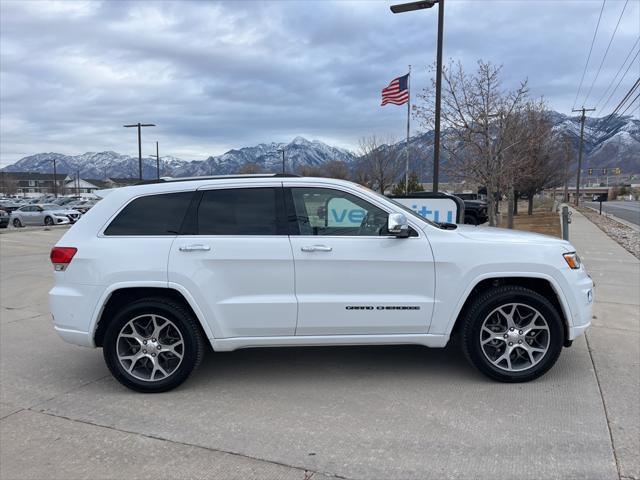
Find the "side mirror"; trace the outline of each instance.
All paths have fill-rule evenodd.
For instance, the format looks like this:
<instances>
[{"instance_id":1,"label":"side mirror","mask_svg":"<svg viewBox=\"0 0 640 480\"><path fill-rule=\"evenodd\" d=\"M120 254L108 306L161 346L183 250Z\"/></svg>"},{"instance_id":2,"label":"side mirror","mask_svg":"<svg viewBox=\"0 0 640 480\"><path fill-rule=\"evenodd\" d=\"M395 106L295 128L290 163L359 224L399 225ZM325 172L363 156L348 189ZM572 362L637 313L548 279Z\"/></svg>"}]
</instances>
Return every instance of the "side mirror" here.
<instances>
[{"instance_id":1,"label":"side mirror","mask_svg":"<svg viewBox=\"0 0 640 480\"><path fill-rule=\"evenodd\" d=\"M408 221L405 215L400 213L392 213L388 215L388 220L387 229L389 234L401 238L405 238L409 236L409 228Z\"/></svg>"}]
</instances>

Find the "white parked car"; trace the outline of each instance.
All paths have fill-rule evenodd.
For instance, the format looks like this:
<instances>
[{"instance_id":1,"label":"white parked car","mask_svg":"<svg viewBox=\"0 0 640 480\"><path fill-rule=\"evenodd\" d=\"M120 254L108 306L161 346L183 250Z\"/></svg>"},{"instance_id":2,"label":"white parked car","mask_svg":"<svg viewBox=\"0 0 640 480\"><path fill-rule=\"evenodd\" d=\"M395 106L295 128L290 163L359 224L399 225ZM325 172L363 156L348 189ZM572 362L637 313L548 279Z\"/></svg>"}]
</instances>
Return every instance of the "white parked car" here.
<instances>
[{"instance_id":1,"label":"white parked car","mask_svg":"<svg viewBox=\"0 0 640 480\"><path fill-rule=\"evenodd\" d=\"M537 378L551 368L562 350L590 326L594 284L569 242L536 234L485 227L431 223L400 204L356 184L341 180L262 175L167 181L113 190L62 237L51 252L56 282L49 295L56 330L65 341L89 347L102 347L105 360L114 377L128 387L145 392L165 391L182 383L199 363L207 342L218 352L250 347L379 344L418 344L430 347L444 347L453 335L459 337L465 355L481 372L498 381L519 382Z\"/></svg>"},{"instance_id":2,"label":"white parked car","mask_svg":"<svg viewBox=\"0 0 640 480\"><path fill-rule=\"evenodd\" d=\"M40 204L36 205L27 205L23 206L18 209L11 212L12 224L17 228L29 225L43 225L48 226L74 223L79 220L82 215L79 211L62 207L56 204Z\"/></svg>"}]
</instances>

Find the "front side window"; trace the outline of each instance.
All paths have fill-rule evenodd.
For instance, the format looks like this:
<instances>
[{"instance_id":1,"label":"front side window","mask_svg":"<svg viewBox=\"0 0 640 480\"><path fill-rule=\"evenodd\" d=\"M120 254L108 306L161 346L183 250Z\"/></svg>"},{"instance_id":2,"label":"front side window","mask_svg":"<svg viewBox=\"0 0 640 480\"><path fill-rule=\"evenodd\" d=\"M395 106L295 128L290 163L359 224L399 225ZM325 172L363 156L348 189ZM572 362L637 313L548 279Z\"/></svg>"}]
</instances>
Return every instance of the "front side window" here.
<instances>
[{"instance_id":1,"label":"front side window","mask_svg":"<svg viewBox=\"0 0 640 480\"><path fill-rule=\"evenodd\" d=\"M242 189L220 189L204 191L197 211L198 235L277 235L279 230L278 211L283 212L281 194L282 188L246 188Z\"/></svg>"},{"instance_id":2,"label":"front side window","mask_svg":"<svg viewBox=\"0 0 640 480\"><path fill-rule=\"evenodd\" d=\"M178 234L187 210L193 196L194 192L180 192L145 196L137 198L132 201L122 210L105 230L104 234L111 236L161 236Z\"/></svg>"},{"instance_id":3,"label":"front side window","mask_svg":"<svg viewBox=\"0 0 640 480\"><path fill-rule=\"evenodd\" d=\"M388 214L380 208L354 195L342 191L323 188L291 188L299 235L332 236L387 236L387 226Z\"/></svg>"}]
</instances>

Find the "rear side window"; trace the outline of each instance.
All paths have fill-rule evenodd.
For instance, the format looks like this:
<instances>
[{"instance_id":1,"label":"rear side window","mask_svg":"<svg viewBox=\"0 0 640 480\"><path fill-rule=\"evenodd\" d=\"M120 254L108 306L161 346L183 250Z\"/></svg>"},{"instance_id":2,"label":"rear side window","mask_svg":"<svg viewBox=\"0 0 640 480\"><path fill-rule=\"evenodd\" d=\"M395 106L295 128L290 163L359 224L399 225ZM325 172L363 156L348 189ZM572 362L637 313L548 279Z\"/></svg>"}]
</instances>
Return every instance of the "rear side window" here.
<instances>
[{"instance_id":1,"label":"rear side window","mask_svg":"<svg viewBox=\"0 0 640 480\"><path fill-rule=\"evenodd\" d=\"M145 236L174 235L178 234L184 217L194 193L190 192L180 192L145 196L137 198L128 204L117 216L105 230L105 235L118 236Z\"/></svg>"},{"instance_id":2,"label":"rear side window","mask_svg":"<svg viewBox=\"0 0 640 480\"><path fill-rule=\"evenodd\" d=\"M225 189L204 191L198 210L198 235L277 235L284 211L281 188L249 188L247 189Z\"/></svg>"}]
</instances>

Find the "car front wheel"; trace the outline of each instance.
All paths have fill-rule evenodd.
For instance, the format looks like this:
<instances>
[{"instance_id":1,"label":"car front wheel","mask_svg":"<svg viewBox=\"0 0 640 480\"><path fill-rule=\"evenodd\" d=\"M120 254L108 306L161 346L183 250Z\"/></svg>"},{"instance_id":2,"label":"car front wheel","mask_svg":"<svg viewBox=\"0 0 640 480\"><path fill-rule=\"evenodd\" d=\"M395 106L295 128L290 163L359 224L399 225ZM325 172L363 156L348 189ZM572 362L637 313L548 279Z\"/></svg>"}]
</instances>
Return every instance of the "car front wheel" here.
<instances>
[{"instance_id":1,"label":"car front wheel","mask_svg":"<svg viewBox=\"0 0 640 480\"><path fill-rule=\"evenodd\" d=\"M121 383L129 388L140 392L153 393L171 390L184 382L201 361L204 351L204 341L195 318L181 304L159 298L137 300L119 311L108 325L103 342L103 354L107 365L114 377Z\"/></svg>"},{"instance_id":2,"label":"car front wheel","mask_svg":"<svg viewBox=\"0 0 640 480\"><path fill-rule=\"evenodd\" d=\"M463 319L463 349L468 360L484 374L496 380L506 382L522 382L532 380L546 373L556 362L561 352L564 341L564 331L562 321L554 305L543 296L529 289L517 286L501 286L480 295L467 311Z\"/></svg>"},{"instance_id":3,"label":"car front wheel","mask_svg":"<svg viewBox=\"0 0 640 480\"><path fill-rule=\"evenodd\" d=\"M52 226L54 223L52 218L48 216L44 218L44 224L47 226Z\"/></svg>"}]
</instances>

